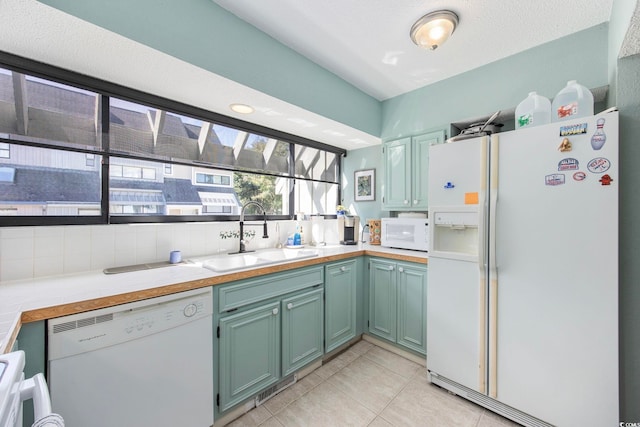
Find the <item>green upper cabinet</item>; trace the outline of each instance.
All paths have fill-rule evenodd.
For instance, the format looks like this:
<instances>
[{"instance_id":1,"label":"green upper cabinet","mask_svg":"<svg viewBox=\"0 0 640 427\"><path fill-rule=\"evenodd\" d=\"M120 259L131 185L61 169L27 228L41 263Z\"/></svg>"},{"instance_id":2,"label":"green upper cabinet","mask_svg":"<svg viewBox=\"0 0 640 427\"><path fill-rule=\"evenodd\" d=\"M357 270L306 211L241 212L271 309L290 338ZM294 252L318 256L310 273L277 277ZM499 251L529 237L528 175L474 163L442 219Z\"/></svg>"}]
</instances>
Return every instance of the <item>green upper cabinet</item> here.
<instances>
[{"instance_id":1,"label":"green upper cabinet","mask_svg":"<svg viewBox=\"0 0 640 427\"><path fill-rule=\"evenodd\" d=\"M428 210L428 162L430 145L442 143L445 135L443 131L438 131L409 138L409 137L383 143L384 186L382 208L386 210Z\"/></svg>"},{"instance_id":2,"label":"green upper cabinet","mask_svg":"<svg viewBox=\"0 0 640 427\"><path fill-rule=\"evenodd\" d=\"M357 291L357 283L358 277L356 260L351 260L325 265L325 352L329 352L356 337Z\"/></svg>"},{"instance_id":3,"label":"green upper cabinet","mask_svg":"<svg viewBox=\"0 0 640 427\"><path fill-rule=\"evenodd\" d=\"M383 144L383 162L385 173L385 183L382 204L383 209L400 209L408 207L411 197L411 178L410 174L411 164L411 138L404 138L398 140L390 141Z\"/></svg>"}]
</instances>

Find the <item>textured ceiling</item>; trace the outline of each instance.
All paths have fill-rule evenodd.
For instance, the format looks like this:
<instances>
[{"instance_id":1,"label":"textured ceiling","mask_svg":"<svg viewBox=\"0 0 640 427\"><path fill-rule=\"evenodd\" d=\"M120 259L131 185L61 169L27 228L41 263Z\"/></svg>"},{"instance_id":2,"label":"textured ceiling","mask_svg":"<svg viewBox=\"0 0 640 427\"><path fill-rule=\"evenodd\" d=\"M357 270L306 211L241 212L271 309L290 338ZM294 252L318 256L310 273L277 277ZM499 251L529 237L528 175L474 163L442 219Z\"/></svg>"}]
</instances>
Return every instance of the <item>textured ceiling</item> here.
<instances>
[{"instance_id":1,"label":"textured ceiling","mask_svg":"<svg viewBox=\"0 0 640 427\"><path fill-rule=\"evenodd\" d=\"M613 0L538 0L532 1L494 0L434 0L427 2L423 0L332 0L312 1L290 0L212 0L229 11L379 100L387 99L590 27L609 20L611 12ZM460 25L450 40L435 51L424 50L414 45L408 36L412 24L426 13L441 9L448 9L459 15Z\"/></svg>"},{"instance_id":2,"label":"textured ceiling","mask_svg":"<svg viewBox=\"0 0 640 427\"><path fill-rule=\"evenodd\" d=\"M485 0L420 1L416 0L259 0L216 0L219 4L364 91L381 100L427 85L554 39L609 20L613 0L539 0L532 2ZM234 82L33 0L0 0L0 50L31 58L220 113L347 149L354 149L380 144L380 138ZM411 43L408 33L413 22L424 14L437 8L449 8L460 15L460 25L451 40L435 52L421 50ZM239 99L251 103L257 110L250 118L231 112L227 106ZM638 22L634 21L625 39L625 45L638 51ZM150 69L162 70L162 73L149 73ZM127 64L125 74L120 64ZM215 91L216 97L205 95Z\"/></svg>"}]
</instances>

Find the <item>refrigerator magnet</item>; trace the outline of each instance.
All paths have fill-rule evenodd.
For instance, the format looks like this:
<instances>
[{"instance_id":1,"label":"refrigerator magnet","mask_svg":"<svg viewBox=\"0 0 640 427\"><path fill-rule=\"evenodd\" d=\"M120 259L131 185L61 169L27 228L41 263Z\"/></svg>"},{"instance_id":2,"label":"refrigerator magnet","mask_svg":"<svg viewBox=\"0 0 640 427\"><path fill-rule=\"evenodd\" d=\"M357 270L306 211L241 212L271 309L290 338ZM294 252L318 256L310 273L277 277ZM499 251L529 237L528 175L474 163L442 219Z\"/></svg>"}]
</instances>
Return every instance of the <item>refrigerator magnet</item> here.
<instances>
[{"instance_id":1,"label":"refrigerator magnet","mask_svg":"<svg viewBox=\"0 0 640 427\"><path fill-rule=\"evenodd\" d=\"M610 169L611 164L609 160L603 157L597 157L588 162L587 167L590 172L595 173L603 173Z\"/></svg>"},{"instance_id":2,"label":"refrigerator magnet","mask_svg":"<svg viewBox=\"0 0 640 427\"><path fill-rule=\"evenodd\" d=\"M610 183L614 181L608 174L604 174L599 180L602 186L608 186L612 184Z\"/></svg>"},{"instance_id":3,"label":"refrigerator magnet","mask_svg":"<svg viewBox=\"0 0 640 427\"><path fill-rule=\"evenodd\" d=\"M551 174L545 176L545 185L550 186L556 186L565 184L565 175L563 174Z\"/></svg>"},{"instance_id":4,"label":"refrigerator magnet","mask_svg":"<svg viewBox=\"0 0 640 427\"><path fill-rule=\"evenodd\" d=\"M565 126L561 126L560 129L559 136L564 137L572 135L578 135L587 133L587 129L588 123L582 123L580 124L576 124Z\"/></svg>"},{"instance_id":5,"label":"refrigerator magnet","mask_svg":"<svg viewBox=\"0 0 640 427\"><path fill-rule=\"evenodd\" d=\"M573 179L576 181L582 181L586 179L587 178L587 174L585 172L581 171L578 171L573 174Z\"/></svg>"},{"instance_id":6,"label":"refrigerator magnet","mask_svg":"<svg viewBox=\"0 0 640 427\"><path fill-rule=\"evenodd\" d=\"M605 121L604 117L597 120L597 130L593 135L591 139L591 144L593 149L597 151L602 148L606 141L606 135L603 128Z\"/></svg>"},{"instance_id":7,"label":"refrigerator magnet","mask_svg":"<svg viewBox=\"0 0 640 427\"><path fill-rule=\"evenodd\" d=\"M579 162L577 159L573 158L566 158L559 161L558 166L558 171L578 170L579 168Z\"/></svg>"},{"instance_id":8,"label":"refrigerator magnet","mask_svg":"<svg viewBox=\"0 0 640 427\"><path fill-rule=\"evenodd\" d=\"M572 147L572 145L568 138L565 137L560 144L558 148L558 151L562 152L566 152L571 151Z\"/></svg>"},{"instance_id":9,"label":"refrigerator magnet","mask_svg":"<svg viewBox=\"0 0 640 427\"><path fill-rule=\"evenodd\" d=\"M464 194L464 203L467 205L472 204L470 205L476 204L476 206L479 202L479 196L478 192L469 192Z\"/></svg>"}]
</instances>

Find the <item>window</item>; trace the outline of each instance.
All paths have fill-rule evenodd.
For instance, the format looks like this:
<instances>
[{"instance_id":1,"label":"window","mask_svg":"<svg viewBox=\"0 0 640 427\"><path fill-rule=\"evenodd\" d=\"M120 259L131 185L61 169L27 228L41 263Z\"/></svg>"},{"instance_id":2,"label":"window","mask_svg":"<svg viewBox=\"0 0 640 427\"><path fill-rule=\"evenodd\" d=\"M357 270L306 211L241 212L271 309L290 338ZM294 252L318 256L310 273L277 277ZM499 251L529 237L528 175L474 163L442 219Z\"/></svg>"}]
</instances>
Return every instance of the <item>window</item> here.
<instances>
[{"instance_id":1,"label":"window","mask_svg":"<svg viewBox=\"0 0 640 427\"><path fill-rule=\"evenodd\" d=\"M9 159L10 157L10 144L6 143L0 143L0 158Z\"/></svg>"},{"instance_id":2,"label":"window","mask_svg":"<svg viewBox=\"0 0 640 427\"><path fill-rule=\"evenodd\" d=\"M110 177L119 177L135 179L154 180L156 179L156 169L152 168L148 168L136 166L121 165L117 164L113 164L110 168Z\"/></svg>"},{"instance_id":3,"label":"window","mask_svg":"<svg viewBox=\"0 0 640 427\"><path fill-rule=\"evenodd\" d=\"M0 167L0 182L5 183L15 183L15 168L11 167Z\"/></svg>"},{"instance_id":4,"label":"window","mask_svg":"<svg viewBox=\"0 0 640 427\"><path fill-rule=\"evenodd\" d=\"M227 175L218 175L207 173L196 172L196 184L213 185L230 185L231 181L231 176Z\"/></svg>"},{"instance_id":5,"label":"window","mask_svg":"<svg viewBox=\"0 0 640 427\"><path fill-rule=\"evenodd\" d=\"M262 202L269 216L292 217L294 212L325 213L333 211L339 197L340 157L342 150L154 96L0 52L0 61L22 67L34 67L34 76L10 70L11 66L0 68L0 217L0 225L55 224L80 224L118 222L174 221L208 220L238 215L243 204L251 200ZM51 73L64 79L65 83L41 77ZM36 217L52 217L46 221Z\"/></svg>"},{"instance_id":6,"label":"window","mask_svg":"<svg viewBox=\"0 0 640 427\"><path fill-rule=\"evenodd\" d=\"M13 139L39 144L61 143L79 147L101 147L101 117L98 113L99 95L95 92L64 84L0 68L0 132L8 134Z\"/></svg>"},{"instance_id":7,"label":"window","mask_svg":"<svg viewBox=\"0 0 640 427\"><path fill-rule=\"evenodd\" d=\"M231 214L232 210L230 206L204 206L203 209L203 213L206 214Z\"/></svg>"},{"instance_id":8,"label":"window","mask_svg":"<svg viewBox=\"0 0 640 427\"><path fill-rule=\"evenodd\" d=\"M16 161L11 166L0 163L0 209L15 210L17 216L93 216L100 215L101 205L101 172L99 168L86 168L86 154L69 151L56 150L40 147L13 145L16 159L26 159L30 161ZM101 156L95 156L99 162Z\"/></svg>"}]
</instances>

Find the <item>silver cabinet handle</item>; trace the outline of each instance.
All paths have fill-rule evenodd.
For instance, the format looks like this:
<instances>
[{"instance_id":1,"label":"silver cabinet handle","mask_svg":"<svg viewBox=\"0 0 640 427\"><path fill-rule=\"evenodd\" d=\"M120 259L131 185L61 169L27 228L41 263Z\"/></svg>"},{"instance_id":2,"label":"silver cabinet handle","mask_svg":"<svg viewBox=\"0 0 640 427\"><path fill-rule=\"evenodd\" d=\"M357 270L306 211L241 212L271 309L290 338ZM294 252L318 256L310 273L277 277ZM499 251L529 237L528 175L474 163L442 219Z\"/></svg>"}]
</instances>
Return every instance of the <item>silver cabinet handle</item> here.
<instances>
[{"instance_id":1,"label":"silver cabinet handle","mask_svg":"<svg viewBox=\"0 0 640 427\"><path fill-rule=\"evenodd\" d=\"M410 203L409 202L408 200L404 200L404 202L403 202L405 205Z\"/></svg>"},{"instance_id":2,"label":"silver cabinet handle","mask_svg":"<svg viewBox=\"0 0 640 427\"><path fill-rule=\"evenodd\" d=\"M277 315L279 313L279 309L278 308L274 308L272 311L273 315Z\"/></svg>"},{"instance_id":3,"label":"silver cabinet handle","mask_svg":"<svg viewBox=\"0 0 640 427\"><path fill-rule=\"evenodd\" d=\"M346 272L347 271L347 267L346 266L343 266L339 269L343 272Z\"/></svg>"},{"instance_id":4,"label":"silver cabinet handle","mask_svg":"<svg viewBox=\"0 0 640 427\"><path fill-rule=\"evenodd\" d=\"M288 303L287 305L287 309L291 310L294 306L294 304L292 303Z\"/></svg>"},{"instance_id":5,"label":"silver cabinet handle","mask_svg":"<svg viewBox=\"0 0 640 427\"><path fill-rule=\"evenodd\" d=\"M403 267L399 267L398 271L401 273L405 271L404 270Z\"/></svg>"},{"instance_id":6,"label":"silver cabinet handle","mask_svg":"<svg viewBox=\"0 0 640 427\"><path fill-rule=\"evenodd\" d=\"M394 270L394 266L389 266L389 271L393 271Z\"/></svg>"},{"instance_id":7,"label":"silver cabinet handle","mask_svg":"<svg viewBox=\"0 0 640 427\"><path fill-rule=\"evenodd\" d=\"M413 204L418 204L418 200L416 199L414 199Z\"/></svg>"}]
</instances>

